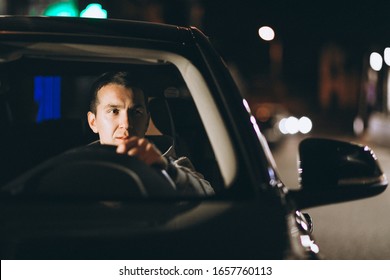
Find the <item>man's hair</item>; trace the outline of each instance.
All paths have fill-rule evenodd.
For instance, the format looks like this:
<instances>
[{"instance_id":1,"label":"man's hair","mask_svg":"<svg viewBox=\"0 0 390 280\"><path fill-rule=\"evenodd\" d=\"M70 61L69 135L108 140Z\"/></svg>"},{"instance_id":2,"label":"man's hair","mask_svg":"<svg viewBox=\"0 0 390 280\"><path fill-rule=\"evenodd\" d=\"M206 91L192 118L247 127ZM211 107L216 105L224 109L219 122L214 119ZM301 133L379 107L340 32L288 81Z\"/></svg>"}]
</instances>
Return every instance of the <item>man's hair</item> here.
<instances>
[{"instance_id":1,"label":"man's hair","mask_svg":"<svg viewBox=\"0 0 390 280\"><path fill-rule=\"evenodd\" d=\"M98 102L98 91L103 87L109 84L115 84L123 86L134 91L140 92L143 94L146 108L148 111L148 97L146 93L141 89L135 81L131 79L131 75L128 72L121 71L117 72L107 72L98 77L91 86L90 95L89 109L92 113L96 114Z\"/></svg>"}]
</instances>

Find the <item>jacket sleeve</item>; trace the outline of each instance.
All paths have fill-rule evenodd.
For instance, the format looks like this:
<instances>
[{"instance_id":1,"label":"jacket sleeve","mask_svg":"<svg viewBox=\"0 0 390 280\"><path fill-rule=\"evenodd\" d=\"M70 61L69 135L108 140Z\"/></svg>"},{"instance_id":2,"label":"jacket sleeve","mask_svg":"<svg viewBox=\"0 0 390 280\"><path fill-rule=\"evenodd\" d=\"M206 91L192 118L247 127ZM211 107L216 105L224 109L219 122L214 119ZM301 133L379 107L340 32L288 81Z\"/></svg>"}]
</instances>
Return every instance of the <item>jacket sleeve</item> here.
<instances>
[{"instance_id":1,"label":"jacket sleeve","mask_svg":"<svg viewBox=\"0 0 390 280\"><path fill-rule=\"evenodd\" d=\"M168 164L167 172L172 178L176 185L177 191L184 195L203 195L207 196L215 194L214 190L208 181L204 179L203 175L196 171L193 165L190 160L186 157L181 157L175 160L171 160Z\"/></svg>"}]
</instances>

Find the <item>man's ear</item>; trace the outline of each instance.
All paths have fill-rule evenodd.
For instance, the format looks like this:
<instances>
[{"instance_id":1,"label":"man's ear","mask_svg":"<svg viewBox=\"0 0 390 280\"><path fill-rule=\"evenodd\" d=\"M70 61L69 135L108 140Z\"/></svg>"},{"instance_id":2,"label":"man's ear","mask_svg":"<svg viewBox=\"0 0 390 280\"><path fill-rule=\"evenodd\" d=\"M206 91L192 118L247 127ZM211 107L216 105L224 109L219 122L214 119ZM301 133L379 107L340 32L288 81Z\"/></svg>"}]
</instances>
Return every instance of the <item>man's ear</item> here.
<instances>
[{"instance_id":1,"label":"man's ear","mask_svg":"<svg viewBox=\"0 0 390 280\"><path fill-rule=\"evenodd\" d=\"M88 123L90 127L94 133L98 133L98 131L96 125L96 118L95 114L90 111L87 114Z\"/></svg>"}]
</instances>

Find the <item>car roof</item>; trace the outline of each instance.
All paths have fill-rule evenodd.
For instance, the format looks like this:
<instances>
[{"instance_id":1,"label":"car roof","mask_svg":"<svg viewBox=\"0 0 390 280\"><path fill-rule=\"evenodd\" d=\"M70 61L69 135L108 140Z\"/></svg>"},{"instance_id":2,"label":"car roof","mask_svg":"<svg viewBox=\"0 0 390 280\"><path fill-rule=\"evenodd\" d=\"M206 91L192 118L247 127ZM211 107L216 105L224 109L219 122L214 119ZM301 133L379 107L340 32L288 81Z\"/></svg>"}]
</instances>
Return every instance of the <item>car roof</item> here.
<instances>
[{"instance_id":1,"label":"car roof","mask_svg":"<svg viewBox=\"0 0 390 280\"><path fill-rule=\"evenodd\" d=\"M27 34L42 34L71 35L106 36L121 37L168 41L182 43L187 36L183 34L190 31L191 27L181 27L173 25L138 21L115 19L75 18L77 17L58 17L36 16L0 16L0 31L1 35L18 33Z\"/></svg>"}]
</instances>

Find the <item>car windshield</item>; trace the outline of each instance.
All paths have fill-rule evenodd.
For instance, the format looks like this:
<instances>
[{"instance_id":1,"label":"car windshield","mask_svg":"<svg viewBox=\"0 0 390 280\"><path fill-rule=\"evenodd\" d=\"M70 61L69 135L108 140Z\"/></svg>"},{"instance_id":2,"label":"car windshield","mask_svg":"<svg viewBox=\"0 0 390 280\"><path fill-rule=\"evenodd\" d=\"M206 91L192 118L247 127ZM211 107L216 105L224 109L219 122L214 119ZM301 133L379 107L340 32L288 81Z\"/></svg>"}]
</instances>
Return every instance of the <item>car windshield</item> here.
<instances>
[{"instance_id":1,"label":"car windshield","mask_svg":"<svg viewBox=\"0 0 390 280\"><path fill-rule=\"evenodd\" d=\"M0 123L3 132L1 137L2 171L0 181L2 185L13 184L20 177L46 161L71 149L84 146L98 139L97 134L93 133L87 122L91 85L103 72L126 71L148 97L150 120L146 135L163 153L173 146L176 158L188 157L196 171L204 176L216 192L229 188L235 177L237 166L234 150L225 125L204 79L198 70L190 61L179 55L170 52L138 48L131 48L83 44L2 42L0 49ZM170 139L170 143L160 139Z\"/></svg>"}]
</instances>

